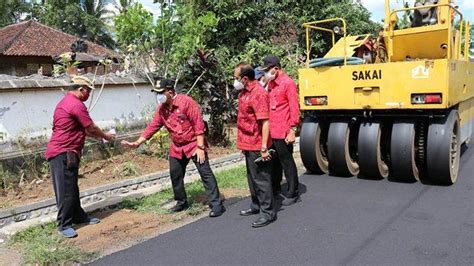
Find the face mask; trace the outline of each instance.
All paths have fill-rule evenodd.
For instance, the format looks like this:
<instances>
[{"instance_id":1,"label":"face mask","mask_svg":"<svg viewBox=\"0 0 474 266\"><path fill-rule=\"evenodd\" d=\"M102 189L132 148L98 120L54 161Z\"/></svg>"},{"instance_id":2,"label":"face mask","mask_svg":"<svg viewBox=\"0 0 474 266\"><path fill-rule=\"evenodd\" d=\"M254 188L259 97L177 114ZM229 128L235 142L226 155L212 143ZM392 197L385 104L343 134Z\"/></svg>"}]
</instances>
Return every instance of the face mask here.
<instances>
[{"instance_id":1,"label":"face mask","mask_svg":"<svg viewBox=\"0 0 474 266\"><path fill-rule=\"evenodd\" d=\"M234 88L238 91L242 90L244 87L243 83L241 81L235 80L234 81L234 85L233 83Z\"/></svg>"},{"instance_id":2,"label":"face mask","mask_svg":"<svg viewBox=\"0 0 474 266\"><path fill-rule=\"evenodd\" d=\"M168 100L167 99L166 95L162 94L157 94L156 98L159 105L163 104L164 103Z\"/></svg>"},{"instance_id":3,"label":"face mask","mask_svg":"<svg viewBox=\"0 0 474 266\"><path fill-rule=\"evenodd\" d=\"M269 72L267 72L265 73L265 77L267 80L269 82L275 79L276 75L276 73L274 73L272 74L270 70Z\"/></svg>"},{"instance_id":4,"label":"face mask","mask_svg":"<svg viewBox=\"0 0 474 266\"><path fill-rule=\"evenodd\" d=\"M263 81L259 81L260 85L263 87L267 86L265 85L267 84Z\"/></svg>"},{"instance_id":5,"label":"face mask","mask_svg":"<svg viewBox=\"0 0 474 266\"><path fill-rule=\"evenodd\" d=\"M81 89L86 92L84 93L82 93L82 97L81 100L82 102L86 102L89 98L90 94L90 92L85 89Z\"/></svg>"}]
</instances>

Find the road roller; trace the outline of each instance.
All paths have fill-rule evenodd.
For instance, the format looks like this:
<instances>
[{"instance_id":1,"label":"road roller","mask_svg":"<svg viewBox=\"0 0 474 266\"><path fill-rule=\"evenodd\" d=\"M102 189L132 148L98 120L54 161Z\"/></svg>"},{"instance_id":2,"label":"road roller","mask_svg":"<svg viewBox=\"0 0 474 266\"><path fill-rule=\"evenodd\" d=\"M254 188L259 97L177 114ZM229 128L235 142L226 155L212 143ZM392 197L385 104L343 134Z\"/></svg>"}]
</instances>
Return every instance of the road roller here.
<instances>
[{"instance_id":1,"label":"road roller","mask_svg":"<svg viewBox=\"0 0 474 266\"><path fill-rule=\"evenodd\" d=\"M434 0L418 1L412 6L393 8L390 0L386 0L384 25L377 34L350 36L346 33L349 26L343 18L337 18L305 23L307 52L306 66L299 70L299 103L304 116L300 134L300 151L303 164L309 173L320 175L326 174L343 177L357 176L367 179L387 179L392 181L409 183L420 182L424 184L449 186L456 182L460 167L462 150L466 149L472 134L474 110L474 63L469 59L470 39L470 24L450 0ZM314 38L318 34L325 35L330 44L332 36L332 46L324 57L318 58L311 57Z\"/></svg>"}]
</instances>

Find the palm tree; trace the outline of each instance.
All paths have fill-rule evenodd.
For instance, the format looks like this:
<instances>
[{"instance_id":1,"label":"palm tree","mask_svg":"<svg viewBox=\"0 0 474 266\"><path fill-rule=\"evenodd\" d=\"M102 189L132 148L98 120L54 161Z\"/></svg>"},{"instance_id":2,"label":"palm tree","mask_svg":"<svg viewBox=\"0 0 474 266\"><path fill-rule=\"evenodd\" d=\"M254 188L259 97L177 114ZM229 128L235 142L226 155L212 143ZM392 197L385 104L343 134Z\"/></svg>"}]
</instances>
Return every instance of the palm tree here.
<instances>
[{"instance_id":1,"label":"palm tree","mask_svg":"<svg viewBox=\"0 0 474 266\"><path fill-rule=\"evenodd\" d=\"M84 13L85 17L84 22L85 26L84 28L83 37L96 43L106 46L110 48L113 48L117 45L111 36L106 20L111 16L111 11L107 9L105 0L81 0L80 3L81 8Z\"/></svg>"},{"instance_id":2,"label":"palm tree","mask_svg":"<svg viewBox=\"0 0 474 266\"><path fill-rule=\"evenodd\" d=\"M19 22L21 19L23 14L28 11L30 5L29 3L25 3L25 1L19 0L1 0L0 3L0 27L1 27L14 23Z\"/></svg>"},{"instance_id":3,"label":"palm tree","mask_svg":"<svg viewBox=\"0 0 474 266\"><path fill-rule=\"evenodd\" d=\"M114 3L115 8L121 13L126 12L129 7L134 3L134 0L115 0Z\"/></svg>"}]
</instances>

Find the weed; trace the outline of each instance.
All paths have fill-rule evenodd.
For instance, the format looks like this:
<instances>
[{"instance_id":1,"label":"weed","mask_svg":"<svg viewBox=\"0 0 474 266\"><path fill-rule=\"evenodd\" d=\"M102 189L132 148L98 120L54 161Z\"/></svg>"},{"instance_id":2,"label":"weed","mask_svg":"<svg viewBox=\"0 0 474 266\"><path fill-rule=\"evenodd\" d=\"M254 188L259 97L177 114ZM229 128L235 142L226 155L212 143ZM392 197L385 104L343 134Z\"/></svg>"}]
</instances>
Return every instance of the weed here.
<instances>
[{"instance_id":1,"label":"weed","mask_svg":"<svg viewBox=\"0 0 474 266\"><path fill-rule=\"evenodd\" d=\"M80 249L70 244L58 235L56 231L56 227L55 223L49 223L40 226L32 227L17 233L12 237L11 244L20 249L24 255L25 263L32 264L46 265L72 263L87 260L91 258L93 254L80 252Z\"/></svg>"},{"instance_id":2,"label":"weed","mask_svg":"<svg viewBox=\"0 0 474 266\"><path fill-rule=\"evenodd\" d=\"M152 152L154 156L158 157L159 158L167 158L168 156L170 139L168 130L162 129L161 130L154 134L152 138L145 143L145 149Z\"/></svg>"},{"instance_id":3,"label":"weed","mask_svg":"<svg viewBox=\"0 0 474 266\"><path fill-rule=\"evenodd\" d=\"M119 207L144 212L151 212L157 214L165 214L169 212L162 206L173 198L173 193L170 187L152 195L137 199L127 199L120 204ZM248 185L247 186L246 170L245 166L240 166L238 167L227 170L216 172L216 177L218 184L221 189L231 188L240 189L246 189ZM206 195L201 181L196 181L186 185L186 192L188 196L188 201L191 207L185 212L189 215L193 216L198 215L206 209L205 203Z\"/></svg>"},{"instance_id":4,"label":"weed","mask_svg":"<svg viewBox=\"0 0 474 266\"><path fill-rule=\"evenodd\" d=\"M0 166L0 189L2 189L6 190L14 186L15 182L15 177L13 173L12 173L8 170L4 169L3 165L1 163Z\"/></svg>"},{"instance_id":5,"label":"weed","mask_svg":"<svg viewBox=\"0 0 474 266\"><path fill-rule=\"evenodd\" d=\"M121 176L125 177L132 176L137 176L139 175L139 171L137 170L137 166L132 162L127 162L119 166L116 166L113 170L113 175L116 176Z\"/></svg>"}]
</instances>

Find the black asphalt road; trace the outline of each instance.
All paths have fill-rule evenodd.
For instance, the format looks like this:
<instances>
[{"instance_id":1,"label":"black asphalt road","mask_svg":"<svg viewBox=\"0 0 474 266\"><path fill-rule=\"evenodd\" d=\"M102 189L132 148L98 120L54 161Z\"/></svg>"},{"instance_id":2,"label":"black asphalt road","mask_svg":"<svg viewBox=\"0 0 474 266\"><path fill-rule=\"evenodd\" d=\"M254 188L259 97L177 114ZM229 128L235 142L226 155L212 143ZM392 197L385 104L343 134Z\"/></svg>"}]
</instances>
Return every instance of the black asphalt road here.
<instances>
[{"instance_id":1,"label":"black asphalt road","mask_svg":"<svg viewBox=\"0 0 474 266\"><path fill-rule=\"evenodd\" d=\"M216 219L205 218L176 230L101 259L93 264L101 265L296 265L474 265L474 150L473 146L463 154L461 171L458 182L454 186L448 187L427 186L418 183L412 184L403 184L386 181L373 181L354 178L344 178L305 175L300 179L303 186L302 202L279 210L277 222L266 227L257 229L251 228L251 223L257 217L242 217L238 215L239 210L247 208L250 201L247 199L230 206L224 216Z\"/></svg>"}]
</instances>

